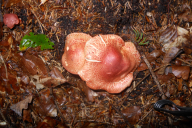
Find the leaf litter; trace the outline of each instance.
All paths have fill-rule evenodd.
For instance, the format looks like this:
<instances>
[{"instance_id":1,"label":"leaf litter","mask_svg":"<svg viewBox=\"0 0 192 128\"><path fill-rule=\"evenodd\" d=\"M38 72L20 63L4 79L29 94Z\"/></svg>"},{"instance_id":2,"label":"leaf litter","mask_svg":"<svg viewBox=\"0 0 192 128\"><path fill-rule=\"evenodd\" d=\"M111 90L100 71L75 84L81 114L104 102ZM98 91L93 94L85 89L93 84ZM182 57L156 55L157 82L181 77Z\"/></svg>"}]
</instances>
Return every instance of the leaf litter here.
<instances>
[{"instance_id":1,"label":"leaf litter","mask_svg":"<svg viewBox=\"0 0 192 128\"><path fill-rule=\"evenodd\" d=\"M176 104L185 107L192 107L191 97L192 79L192 49L191 40L192 42L191 27L192 15L191 11L192 3L188 0L184 1L180 0L170 1L139 1L91 0L74 1L72 0L44 0L38 1L8 0L6 1L1 1L0 18L0 36L2 37L0 41L0 118L2 127L70 127L84 128L89 127L170 127L190 127L191 123L190 121L191 117L180 117L163 114L158 112L153 109L153 104L157 101L163 99L168 99L172 101ZM100 34L116 34L122 37L126 41L132 41L137 47L142 57L142 61L140 66L134 73L134 79L131 86L119 94L110 94L104 91L95 91L88 88L85 82L81 80L79 76L73 75L66 71L62 66L60 61L65 43L65 39L67 35L74 32L82 32L87 33L93 36ZM19 46L22 39L25 35L29 35L30 31L36 35L43 34L51 40L48 43L54 42L54 49L43 50L40 46L34 48L30 47L20 52ZM2 16L7 13L15 13L20 19L20 24L11 29L3 24ZM141 46L139 43L146 44Z\"/></svg>"}]
</instances>

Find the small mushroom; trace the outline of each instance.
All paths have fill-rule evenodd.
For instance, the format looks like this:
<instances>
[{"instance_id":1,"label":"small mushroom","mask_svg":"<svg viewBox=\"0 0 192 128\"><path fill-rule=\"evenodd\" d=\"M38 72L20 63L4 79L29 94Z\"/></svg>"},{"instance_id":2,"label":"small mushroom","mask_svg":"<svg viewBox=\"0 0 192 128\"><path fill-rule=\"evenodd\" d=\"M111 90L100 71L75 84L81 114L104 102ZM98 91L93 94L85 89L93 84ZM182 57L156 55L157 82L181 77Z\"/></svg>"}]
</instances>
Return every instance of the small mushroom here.
<instances>
[{"instance_id":1,"label":"small mushroom","mask_svg":"<svg viewBox=\"0 0 192 128\"><path fill-rule=\"evenodd\" d=\"M19 24L19 19L17 15L15 14L5 14L4 17L3 21L6 26L7 24L7 28L8 26L11 30L15 25L15 24Z\"/></svg>"},{"instance_id":2,"label":"small mushroom","mask_svg":"<svg viewBox=\"0 0 192 128\"><path fill-rule=\"evenodd\" d=\"M131 83L133 79L133 73L140 63L140 57L139 53L132 42L126 42L125 44L122 38L118 36L113 34L108 34L110 35L102 35L96 36L87 41L84 49L85 57L85 63L81 69L78 73L81 78L85 81L86 81L87 86L95 90L105 90L110 93L119 93L125 89L126 87L130 86Z\"/></svg>"},{"instance_id":3,"label":"small mushroom","mask_svg":"<svg viewBox=\"0 0 192 128\"><path fill-rule=\"evenodd\" d=\"M85 59L84 54L84 48L85 44L88 40L92 38L90 35L83 33L73 33L69 34L66 38L65 46L64 50L64 53L62 57L62 64L64 68L68 71L73 74L77 74L80 69L81 69L84 64Z\"/></svg>"}]
</instances>

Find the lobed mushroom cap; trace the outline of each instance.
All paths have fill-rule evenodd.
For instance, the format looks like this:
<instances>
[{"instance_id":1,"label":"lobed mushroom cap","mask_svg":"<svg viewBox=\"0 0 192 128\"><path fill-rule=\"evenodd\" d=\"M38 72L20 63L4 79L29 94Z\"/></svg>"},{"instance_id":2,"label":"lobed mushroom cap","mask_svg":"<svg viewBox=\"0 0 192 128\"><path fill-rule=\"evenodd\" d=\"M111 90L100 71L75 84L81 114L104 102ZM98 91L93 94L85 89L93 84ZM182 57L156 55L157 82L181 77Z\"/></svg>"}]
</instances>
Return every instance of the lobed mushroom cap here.
<instances>
[{"instance_id":1,"label":"lobed mushroom cap","mask_svg":"<svg viewBox=\"0 0 192 128\"><path fill-rule=\"evenodd\" d=\"M84 64L85 59L84 54L84 48L85 44L88 40L92 38L90 35L83 33L73 33L69 34L66 38L65 46L64 50L64 53L62 57L62 64L64 68L68 71L73 74L77 74L80 69L81 69Z\"/></svg>"},{"instance_id":2,"label":"lobed mushroom cap","mask_svg":"<svg viewBox=\"0 0 192 128\"><path fill-rule=\"evenodd\" d=\"M19 24L19 19L17 15L15 14L5 14L3 20L4 24L8 26L6 27L9 27L11 29L16 25L14 24Z\"/></svg>"},{"instance_id":3,"label":"lobed mushroom cap","mask_svg":"<svg viewBox=\"0 0 192 128\"><path fill-rule=\"evenodd\" d=\"M105 90L110 93L119 93L125 89L126 87L130 86L131 83L133 79L133 73L135 69L136 69L140 62L140 56L133 43L129 42L124 43L123 39L120 37L116 35L112 34L107 34L109 35L102 35L96 36L87 41L84 48L85 60L83 67L80 69L78 73L81 78L85 81L86 81L87 86L95 90Z\"/></svg>"}]
</instances>

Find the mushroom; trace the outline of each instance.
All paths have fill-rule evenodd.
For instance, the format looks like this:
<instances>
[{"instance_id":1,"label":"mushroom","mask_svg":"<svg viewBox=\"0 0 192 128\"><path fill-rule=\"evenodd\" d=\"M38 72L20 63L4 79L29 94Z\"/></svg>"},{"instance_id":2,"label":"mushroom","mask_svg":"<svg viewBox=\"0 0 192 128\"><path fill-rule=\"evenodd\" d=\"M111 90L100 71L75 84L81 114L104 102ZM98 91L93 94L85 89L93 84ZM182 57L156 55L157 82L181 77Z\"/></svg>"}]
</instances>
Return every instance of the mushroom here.
<instances>
[{"instance_id":1,"label":"mushroom","mask_svg":"<svg viewBox=\"0 0 192 128\"><path fill-rule=\"evenodd\" d=\"M124 42L122 38L116 35L112 34L107 34L109 35L100 35L93 37L88 40L88 37L86 43L82 41L81 42L79 47L75 47L75 49L70 52L67 51L70 42L68 42L69 38L67 38L66 43L65 51L69 52L64 54L62 58L62 63L67 63L74 71L75 68L75 72L71 72L71 69L65 67L66 64L64 66L68 71L72 73L77 74L84 80L89 88L96 90L105 90L110 93L119 93L129 86L130 86L133 79L133 73L140 63L140 57L139 53L132 42ZM73 62L69 59L68 58L69 61L66 61L67 59L64 58L68 57L69 58L74 58ZM77 39L72 38L76 41L73 42L77 42ZM80 63L79 67L76 63ZM77 57L78 50L79 51L80 51L78 55ZM80 62L81 59L81 64Z\"/></svg>"},{"instance_id":2,"label":"mushroom","mask_svg":"<svg viewBox=\"0 0 192 128\"><path fill-rule=\"evenodd\" d=\"M124 43L123 39L120 37L116 35L112 34L107 34L109 35L102 35L96 36L87 41L84 49L85 57L85 63L81 69L78 73L81 78L85 81L86 81L87 86L95 90L105 90L110 93L119 93L125 89L126 87L130 86L131 83L133 79L133 73L140 63L140 57L139 53L132 42L128 42Z\"/></svg>"},{"instance_id":3,"label":"mushroom","mask_svg":"<svg viewBox=\"0 0 192 128\"><path fill-rule=\"evenodd\" d=\"M4 17L3 21L6 26L7 24L7 28L8 26L11 30L13 28L15 24L19 24L19 19L17 15L15 14L5 14Z\"/></svg>"},{"instance_id":4,"label":"mushroom","mask_svg":"<svg viewBox=\"0 0 192 128\"><path fill-rule=\"evenodd\" d=\"M62 57L62 64L64 68L68 71L73 74L77 74L80 69L81 69L84 64L85 59L84 54L84 48L85 44L88 40L92 38L90 35L83 33L73 33L69 34L66 38L65 46L64 50L64 53Z\"/></svg>"}]
</instances>

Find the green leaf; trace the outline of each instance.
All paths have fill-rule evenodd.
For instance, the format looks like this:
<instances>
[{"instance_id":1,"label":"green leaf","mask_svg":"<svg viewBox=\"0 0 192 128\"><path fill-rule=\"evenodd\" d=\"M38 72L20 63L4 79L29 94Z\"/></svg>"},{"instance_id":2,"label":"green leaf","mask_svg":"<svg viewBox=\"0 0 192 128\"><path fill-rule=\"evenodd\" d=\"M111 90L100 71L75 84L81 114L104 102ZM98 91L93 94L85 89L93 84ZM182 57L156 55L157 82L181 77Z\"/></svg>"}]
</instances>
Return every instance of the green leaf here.
<instances>
[{"instance_id":1,"label":"green leaf","mask_svg":"<svg viewBox=\"0 0 192 128\"><path fill-rule=\"evenodd\" d=\"M41 50L48 49L53 49L53 47L51 47L55 44L48 39L50 38L45 37L47 36L43 34L39 34L35 35L34 34L33 32L30 32L29 35L25 35L22 39L20 43L20 47L19 45L20 51L21 51L25 50L30 47L34 47L33 48L40 46L41 48Z\"/></svg>"}]
</instances>

